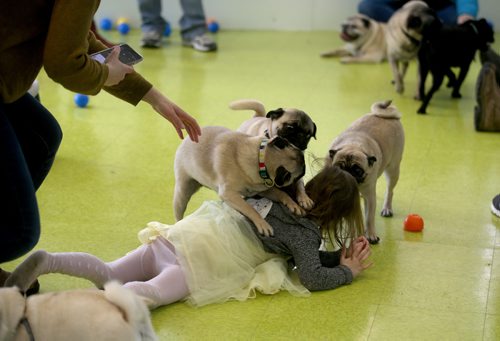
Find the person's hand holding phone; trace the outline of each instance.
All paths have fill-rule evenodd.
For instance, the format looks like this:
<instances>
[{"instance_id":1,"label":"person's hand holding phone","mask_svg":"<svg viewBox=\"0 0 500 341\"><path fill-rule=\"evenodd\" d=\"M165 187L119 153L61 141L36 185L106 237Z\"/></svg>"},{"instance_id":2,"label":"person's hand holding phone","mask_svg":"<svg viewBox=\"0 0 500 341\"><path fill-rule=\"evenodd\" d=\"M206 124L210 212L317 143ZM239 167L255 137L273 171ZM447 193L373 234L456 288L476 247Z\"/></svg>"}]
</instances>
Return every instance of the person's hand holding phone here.
<instances>
[{"instance_id":1,"label":"person's hand holding phone","mask_svg":"<svg viewBox=\"0 0 500 341\"><path fill-rule=\"evenodd\" d=\"M108 77L104 84L106 86L112 86L117 84L121 82L125 78L126 74L133 72L133 67L123 63L119 60L120 48L119 46L115 46L111 52L106 59L105 63L108 67L109 72L108 73Z\"/></svg>"}]
</instances>

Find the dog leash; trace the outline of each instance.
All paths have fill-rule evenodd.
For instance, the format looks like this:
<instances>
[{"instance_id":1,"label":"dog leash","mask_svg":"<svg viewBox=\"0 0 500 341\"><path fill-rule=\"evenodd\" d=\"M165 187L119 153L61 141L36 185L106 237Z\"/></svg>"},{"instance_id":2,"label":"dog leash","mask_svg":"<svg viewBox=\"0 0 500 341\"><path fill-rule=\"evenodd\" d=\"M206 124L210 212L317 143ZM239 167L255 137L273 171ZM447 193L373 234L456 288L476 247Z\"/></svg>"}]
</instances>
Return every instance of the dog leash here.
<instances>
[{"instance_id":1,"label":"dog leash","mask_svg":"<svg viewBox=\"0 0 500 341\"><path fill-rule=\"evenodd\" d=\"M268 187L270 188L274 186L274 182L275 181L270 178L265 165L264 156L264 152L268 142L268 139L264 138L261 141L259 148L259 173L260 177L264 180L264 184Z\"/></svg>"}]
</instances>

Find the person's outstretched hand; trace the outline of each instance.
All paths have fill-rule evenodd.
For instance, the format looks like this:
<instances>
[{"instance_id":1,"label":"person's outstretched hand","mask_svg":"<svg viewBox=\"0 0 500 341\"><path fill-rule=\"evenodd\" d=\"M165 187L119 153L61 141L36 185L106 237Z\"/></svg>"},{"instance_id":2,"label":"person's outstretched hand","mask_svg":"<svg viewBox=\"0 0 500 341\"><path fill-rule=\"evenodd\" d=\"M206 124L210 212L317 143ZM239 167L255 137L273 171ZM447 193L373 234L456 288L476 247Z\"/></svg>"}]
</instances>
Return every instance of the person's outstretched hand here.
<instances>
[{"instance_id":1,"label":"person's outstretched hand","mask_svg":"<svg viewBox=\"0 0 500 341\"><path fill-rule=\"evenodd\" d=\"M105 63L108 67L108 77L104 84L106 86L112 86L117 84L121 82L125 78L126 74L131 73L135 70L130 66L123 63L119 60L120 48L119 46L115 46L111 52L106 59Z\"/></svg>"},{"instance_id":2,"label":"person's outstretched hand","mask_svg":"<svg viewBox=\"0 0 500 341\"><path fill-rule=\"evenodd\" d=\"M340 264L344 265L350 268L353 275L353 278L357 277L360 273L370 267L373 264L370 262L366 262L371 253L370 245L366 237L362 236L355 239L347 251L344 247L341 256Z\"/></svg>"},{"instance_id":3,"label":"person's outstretched hand","mask_svg":"<svg viewBox=\"0 0 500 341\"><path fill-rule=\"evenodd\" d=\"M182 130L185 129L192 141L197 142L199 137L201 134L201 129L196 120L182 109L163 95L153 87L146 94L143 98L143 100L151 105L155 111L156 111L170 122L176 130L179 137L183 140L184 136Z\"/></svg>"}]
</instances>

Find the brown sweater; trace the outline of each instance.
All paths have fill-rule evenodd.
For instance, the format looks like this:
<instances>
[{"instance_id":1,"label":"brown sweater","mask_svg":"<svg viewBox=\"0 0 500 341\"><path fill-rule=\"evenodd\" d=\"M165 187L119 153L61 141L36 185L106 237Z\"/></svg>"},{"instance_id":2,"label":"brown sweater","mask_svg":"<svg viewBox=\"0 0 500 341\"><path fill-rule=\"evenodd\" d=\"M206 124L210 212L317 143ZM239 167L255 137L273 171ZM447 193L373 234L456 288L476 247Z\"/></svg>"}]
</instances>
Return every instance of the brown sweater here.
<instances>
[{"instance_id":1,"label":"brown sweater","mask_svg":"<svg viewBox=\"0 0 500 341\"><path fill-rule=\"evenodd\" d=\"M71 91L95 96L103 88L113 95L134 105L140 101L152 85L137 73L128 74L123 81L113 87L103 87L108 75L108 67L90 58L89 54L106 48L89 30L94 15L101 0L0 0L0 102L9 103L15 101L25 94L43 67L49 77Z\"/></svg>"}]
</instances>

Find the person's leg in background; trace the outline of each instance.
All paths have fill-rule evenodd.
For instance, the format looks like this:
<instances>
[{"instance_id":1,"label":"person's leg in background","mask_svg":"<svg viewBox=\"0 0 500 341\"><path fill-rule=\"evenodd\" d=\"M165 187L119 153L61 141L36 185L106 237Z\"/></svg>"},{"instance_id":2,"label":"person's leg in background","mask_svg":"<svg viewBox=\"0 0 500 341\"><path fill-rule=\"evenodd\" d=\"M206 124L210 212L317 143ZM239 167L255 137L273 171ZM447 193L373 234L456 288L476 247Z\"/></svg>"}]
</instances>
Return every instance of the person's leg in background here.
<instances>
[{"instance_id":1,"label":"person's leg in background","mask_svg":"<svg viewBox=\"0 0 500 341\"><path fill-rule=\"evenodd\" d=\"M438 16L445 25L456 25L457 23L457 11L456 7L454 3L450 2L449 4L441 8L436 8L436 12Z\"/></svg>"},{"instance_id":2,"label":"person's leg in background","mask_svg":"<svg viewBox=\"0 0 500 341\"><path fill-rule=\"evenodd\" d=\"M367 16L379 22L387 22L394 12L403 6L409 0L362 0L358 5L358 12Z\"/></svg>"},{"instance_id":3,"label":"person's leg in background","mask_svg":"<svg viewBox=\"0 0 500 341\"><path fill-rule=\"evenodd\" d=\"M46 177L52 165L62 138L62 132L59 125L53 116L36 100L29 93L18 100L8 104L0 103L0 156L2 165L0 169L0 214L1 218L0 223L0 264L20 257L28 252L37 244L40 234L40 221L38 207L35 193ZM1 280L0 286L4 285Z\"/></svg>"},{"instance_id":4,"label":"person's leg in background","mask_svg":"<svg viewBox=\"0 0 500 341\"><path fill-rule=\"evenodd\" d=\"M202 0L180 0L180 2L183 12L180 22L181 34L184 46L190 46L199 51L206 52L217 50L217 45L211 37L207 33L208 31L206 23L206 19L202 2Z\"/></svg>"},{"instance_id":5,"label":"person's leg in background","mask_svg":"<svg viewBox=\"0 0 500 341\"><path fill-rule=\"evenodd\" d=\"M142 23L141 26L142 33L141 46L144 47L157 48L161 46L162 38L167 22L161 15L162 11L162 5L161 0L138 0L140 14Z\"/></svg>"}]
</instances>

